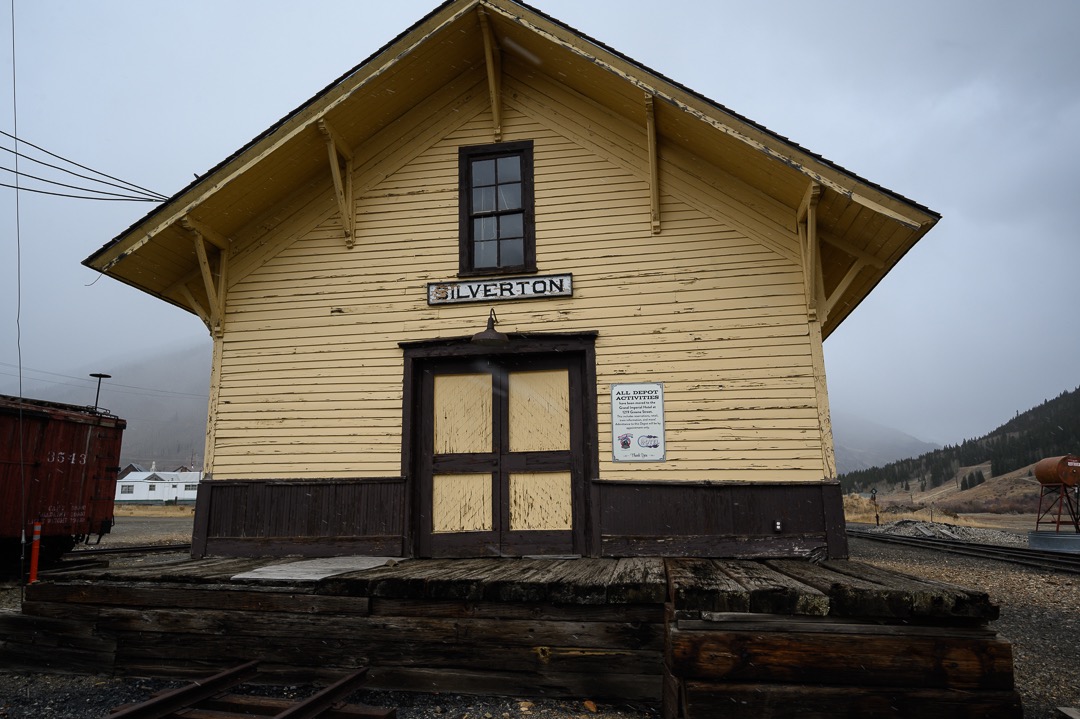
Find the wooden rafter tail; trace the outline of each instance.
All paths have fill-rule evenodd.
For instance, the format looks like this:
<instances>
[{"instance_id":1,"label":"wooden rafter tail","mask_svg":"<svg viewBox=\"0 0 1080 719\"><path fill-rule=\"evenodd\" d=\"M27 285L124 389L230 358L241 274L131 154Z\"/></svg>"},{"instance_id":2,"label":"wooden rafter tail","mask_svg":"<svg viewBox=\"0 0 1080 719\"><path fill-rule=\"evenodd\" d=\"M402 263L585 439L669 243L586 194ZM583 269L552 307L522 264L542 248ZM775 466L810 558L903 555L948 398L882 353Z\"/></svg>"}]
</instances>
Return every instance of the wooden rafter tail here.
<instances>
[{"instance_id":1,"label":"wooden rafter tail","mask_svg":"<svg viewBox=\"0 0 1080 719\"><path fill-rule=\"evenodd\" d=\"M317 121L317 127L326 140L329 163L333 180L335 196L338 204L347 249L351 249L355 244L355 212L352 206L352 194L353 156L351 151L331 125L324 118Z\"/></svg>"},{"instance_id":2,"label":"wooden rafter tail","mask_svg":"<svg viewBox=\"0 0 1080 719\"><path fill-rule=\"evenodd\" d=\"M501 111L501 52L496 40L487 14L483 9L478 7L477 12L482 32L484 42L485 62L487 72L489 92L493 122L493 130L494 142L500 142L502 134L501 129L502 124Z\"/></svg>"},{"instance_id":3,"label":"wooden rafter tail","mask_svg":"<svg viewBox=\"0 0 1080 719\"><path fill-rule=\"evenodd\" d=\"M654 100L652 94L645 92L645 110L648 154L649 158L650 183L651 221L652 234L657 234L661 233L661 219L659 181L659 166L657 132L655 114Z\"/></svg>"}]
</instances>

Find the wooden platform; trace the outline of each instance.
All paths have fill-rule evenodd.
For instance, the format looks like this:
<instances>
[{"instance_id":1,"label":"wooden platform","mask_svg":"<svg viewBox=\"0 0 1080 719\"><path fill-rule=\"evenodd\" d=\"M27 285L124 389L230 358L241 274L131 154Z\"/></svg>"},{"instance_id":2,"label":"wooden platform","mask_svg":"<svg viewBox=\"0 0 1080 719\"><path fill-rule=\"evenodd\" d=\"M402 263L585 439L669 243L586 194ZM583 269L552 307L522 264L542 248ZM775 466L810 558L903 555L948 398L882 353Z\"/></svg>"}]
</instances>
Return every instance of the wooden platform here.
<instances>
[{"instance_id":1,"label":"wooden platform","mask_svg":"<svg viewBox=\"0 0 1080 719\"><path fill-rule=\"evenodd\" d=\"M1011 648L988 627L998 612L985 593L910 578L851 561L748 560L606 559L533 559L413 560L313 579L253 578L252 570L292 560L207 559L123 569L95 569L52 578L27 588L23 613L0 615L0 666L172 677L195 676L255 658L284 682L316 680L366 664L371 688L627 700L662 703L667 717L760 716L1022 716L1014 687Z\"/></svg>"}]
</instances>

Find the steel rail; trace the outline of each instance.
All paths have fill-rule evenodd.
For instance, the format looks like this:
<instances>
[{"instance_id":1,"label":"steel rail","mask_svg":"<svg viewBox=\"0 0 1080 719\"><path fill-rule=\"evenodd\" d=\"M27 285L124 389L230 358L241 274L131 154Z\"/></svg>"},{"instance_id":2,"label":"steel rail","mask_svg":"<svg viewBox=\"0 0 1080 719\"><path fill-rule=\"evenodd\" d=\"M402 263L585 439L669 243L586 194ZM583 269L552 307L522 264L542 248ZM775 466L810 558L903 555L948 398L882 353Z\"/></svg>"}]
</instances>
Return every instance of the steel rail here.
<instances>
[{"instance_id":1,"label":"steel rail","mask_svg":"<svg viewBox=\"0 0 1080 719\"><path fill-rule=\"evenodd\" d=\"M1009 546L974 543L957 540L897 535L854 529L847 529L848 537L893 543L974 557L1009 562L1039 568L1071 573L1080 573L1080 555Z\"/></svg>"},{"instance_id":2,"label":"steel rail","mask_svg":"<svg viewBox=\"0 0 1080 719\"><path fill-rule=\"evenodd\" d=\"M68 552L65 556L69 558L76 558L84 556L119 554L127 554L190 551L191 543L180 544L146 545L114 547L97 547L86 549L78 549Z\"/></svg>"}]
</instances>

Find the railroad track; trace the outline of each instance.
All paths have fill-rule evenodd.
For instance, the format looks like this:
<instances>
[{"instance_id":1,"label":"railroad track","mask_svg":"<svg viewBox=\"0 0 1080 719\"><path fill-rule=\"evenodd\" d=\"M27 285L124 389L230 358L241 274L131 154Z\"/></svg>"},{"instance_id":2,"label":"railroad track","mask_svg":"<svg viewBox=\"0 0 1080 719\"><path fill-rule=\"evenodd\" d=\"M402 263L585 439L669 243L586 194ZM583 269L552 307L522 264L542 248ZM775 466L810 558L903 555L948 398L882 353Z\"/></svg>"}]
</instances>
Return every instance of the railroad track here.
<instances>
[{"instance_id":1,"label":"railroad track","mask_svg":"<svg viewBox=\"0 0 1080 719\"><path fill-rule=\"evenodd\" d=\"M190 543L184 544L167 544L109 547L104 548L100 547L73 550L65 556L73 558L91 556L129 554L190 551L191 547Z\"/></svg>"},{"instance_id":2,"label":"railroad track","mask_svg":"<svg viewBox=\"0 0 1080 719\"><path fill-rule=\"evenodd\" d=\"M948 539L893 535L848 528L846 533L851 537L893 543L980 558L1014 563L1037 568L1080 574L1080 555L1030 549L1023 547L1015 547L975 543Z\"/></svg>"}]
</instances>

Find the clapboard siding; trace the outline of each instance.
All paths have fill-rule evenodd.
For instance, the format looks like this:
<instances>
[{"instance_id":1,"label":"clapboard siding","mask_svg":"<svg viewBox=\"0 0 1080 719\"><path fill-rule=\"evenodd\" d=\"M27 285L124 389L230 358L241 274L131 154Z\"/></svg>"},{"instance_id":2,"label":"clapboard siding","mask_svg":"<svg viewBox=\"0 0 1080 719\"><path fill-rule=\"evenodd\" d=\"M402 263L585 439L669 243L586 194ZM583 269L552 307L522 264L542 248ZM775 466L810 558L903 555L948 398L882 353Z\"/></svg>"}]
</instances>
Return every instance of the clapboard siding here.
<instances>
[{"instance_id":1,"label":"clapboard siding","mask_svg":"<svg viewBox=\"0 0 1080 719\"><path fill-rule=\"evenodd\" d=\"M755 208L718 190L733 182L720 176L690 191L688 178L702 168L674 169L666 159L661 180L662 234L652 235L644 128L597 123L599 110L551 83L527 84L508 76L503 123L504 139L534 141L537 261L541 273L574 273L574 298L499 303L500 330L518 332L596 330L600 475L604 479L821 480L824 472L811 334L808 330L802 273L778 209L757 198ZM215 429L214 478L381 478L401 473L402 363L398 342L469 335L482 328L487 304L426 306L425 284L457 276L457 156L459 146L491 142L491 118L471 78L459 81L460 100L445 94L424 107L453 107L462 115L442 120L443 137L422 134L418 117L408 117L382 141L400 143L394 150L368 145L356 171L356 247L346 250L336 208L316 196L289 217L289 233L283 238L264 237L241 252L241 277L229 288ZM618 465L610 461L610 383L647 380L665 382L668 462Z\"/></svg>"}]
</instances>

